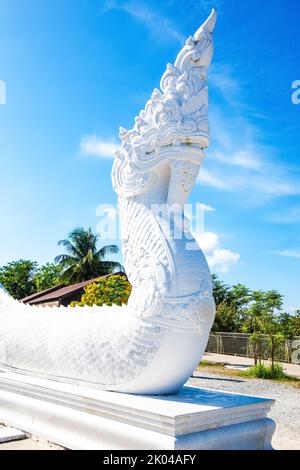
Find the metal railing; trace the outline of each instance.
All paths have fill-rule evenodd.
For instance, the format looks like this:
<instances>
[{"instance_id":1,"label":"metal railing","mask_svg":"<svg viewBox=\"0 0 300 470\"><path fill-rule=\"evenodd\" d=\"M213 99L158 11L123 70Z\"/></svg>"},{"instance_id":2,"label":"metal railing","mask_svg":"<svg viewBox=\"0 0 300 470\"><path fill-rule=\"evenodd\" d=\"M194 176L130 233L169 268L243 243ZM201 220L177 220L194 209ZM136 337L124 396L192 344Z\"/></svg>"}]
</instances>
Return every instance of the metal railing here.
<instances>
[{"instance_id":1,"label":"metal railing","mask_svg":"<svg viewBox=\"0 0 300 470\"><path fill-rule=\"evenodd\" d=\"M250 339L250 334L246 333L217 332L210 334L206 350L206 352L241 356L253 358L253 348ZM276 349L275 359L282 362L299 363L300 355L296 350L299 350L300 344L300 338L298 335L293 341L285 340L279 343L278 347ZM271 350L269 341L267 335L263 335L260 342L260 353L261 359L269 359L271 355Z\"/></svg>"}]
</instances>

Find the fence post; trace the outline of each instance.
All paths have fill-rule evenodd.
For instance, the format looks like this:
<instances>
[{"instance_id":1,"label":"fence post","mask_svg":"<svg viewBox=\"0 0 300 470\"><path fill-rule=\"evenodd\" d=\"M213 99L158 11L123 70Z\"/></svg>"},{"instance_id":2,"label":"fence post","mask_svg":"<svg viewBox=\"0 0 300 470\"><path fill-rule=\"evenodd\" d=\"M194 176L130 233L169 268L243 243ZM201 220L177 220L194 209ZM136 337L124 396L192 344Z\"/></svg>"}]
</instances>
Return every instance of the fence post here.
<instances>
[{"instance_id":1,"label":"fence post","mask_svg":"<svg viewBox=\"0 0 300 470\"><path fill-rule=\"evenodd\" d=\"M253 351L251 346L250 348L250 334L242 333L235 333L217 332L212 335L216 341L213 341L211 347L208 343L207 352L216 352L218 354L228 354L242 356L250 358L253 357ZM298 356L295 360L296 354L292 350L293 344L296 343L300 345L300 336L296 336L293 343L289 340L284 340L284 347L281 348L276 359L283 362L299 363ZM259 346L261 350L262 356L264 358L268 355L268 351L265 346L266 337L262 335ZM299 345L296 349L300 349Z\"/></svg>"}]
</instances>

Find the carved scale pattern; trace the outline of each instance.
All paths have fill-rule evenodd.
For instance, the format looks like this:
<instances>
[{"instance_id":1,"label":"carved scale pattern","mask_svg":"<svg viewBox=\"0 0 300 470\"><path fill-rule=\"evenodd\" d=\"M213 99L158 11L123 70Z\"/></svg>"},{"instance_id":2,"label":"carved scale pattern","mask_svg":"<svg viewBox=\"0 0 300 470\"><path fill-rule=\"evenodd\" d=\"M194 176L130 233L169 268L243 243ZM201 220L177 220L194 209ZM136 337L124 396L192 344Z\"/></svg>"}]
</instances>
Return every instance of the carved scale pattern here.
<instances>
[{"instance_id":1,"label":"carved scale pattern","mask_svg":"<svg viewBox=\"0 0 300 470\"><path fill-rule=\"evenodd\" d=\"M217 15L214 11L194 36L189 38L177 57L174 66L169 64L161 80L161 91L155 89L145 108L136 119L132 130L119 129L123 147L116 155L112 173L113 186L119 197L119 207L122 229L122 245L127 275L134 287L127 307L43 308L25 306L15 301L0 287L0 364L19 372L50 377L59 380L89 383L106 389L139 393L163 393L176 390L187 378L203 354L214 315L214 307L210 274L204 255L198 247L191 251L187 249L187 243L195 243L188 230L183 229L180 238L165 234L169 219L175 227L175 217L168 212L173 203L183 206L194 184L209 141L207 86L206 76L213 52L212 33ZM160 219L153 209L153 204L168 208Z\"/></svg>"}]
</instances>

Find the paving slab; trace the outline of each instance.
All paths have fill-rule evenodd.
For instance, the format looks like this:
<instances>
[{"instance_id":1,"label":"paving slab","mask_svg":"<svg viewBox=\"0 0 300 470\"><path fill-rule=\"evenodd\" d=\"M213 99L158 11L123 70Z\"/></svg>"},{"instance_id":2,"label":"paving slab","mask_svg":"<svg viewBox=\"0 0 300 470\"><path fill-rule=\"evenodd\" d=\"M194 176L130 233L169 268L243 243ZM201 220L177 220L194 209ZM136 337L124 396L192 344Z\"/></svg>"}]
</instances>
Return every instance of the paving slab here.
<instances>
[{"instance_id":1,"label":"paving slab","mask_svg":"<svg viewBox=\"0 0 300 470\"><path fill-rule=\"evenodd\" d=\"M1 427L0 430L0 443L6 443L12 441L20 440L26 438L26 434L22 431L14 428L8 427Z\"/></svg>"}]
</instances>

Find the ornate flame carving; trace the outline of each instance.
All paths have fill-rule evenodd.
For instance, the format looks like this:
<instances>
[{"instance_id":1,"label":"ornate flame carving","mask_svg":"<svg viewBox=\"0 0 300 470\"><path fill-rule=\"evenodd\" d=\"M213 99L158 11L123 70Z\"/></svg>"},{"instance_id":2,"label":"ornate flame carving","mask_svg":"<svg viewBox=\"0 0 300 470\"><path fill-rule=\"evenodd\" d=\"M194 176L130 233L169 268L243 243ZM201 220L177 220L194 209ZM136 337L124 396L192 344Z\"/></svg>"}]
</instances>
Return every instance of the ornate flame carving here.
<instances>
[{"instance_id":1,"label":"ornate flame carving","mask_svg":"<svg viewBox=\"0 0 300 470\"><path fill-rule=\"evenodd\" d=\"M195 162L200 164L202 154L199 149L205 149L209 144L209 129L207 116L208 104L207 71L210 64L213 52L212 32L215 24L215 11L194 35L188 38L185 45L176 58L175 65L168 64L160 83L161 90L155 89L145 107L135 119L135 125L130 131L120 127L120 137L122 141L122 148L116 155L116 159L113 171L113 186L117 193L128 197L138 194L146 190L146 186L150 179L151 171L165 159L170 158L170 146L174 152L174 158L180 152L179 158L182 160L183 146L193 147Z\"/></svg>"}]
</instances>

